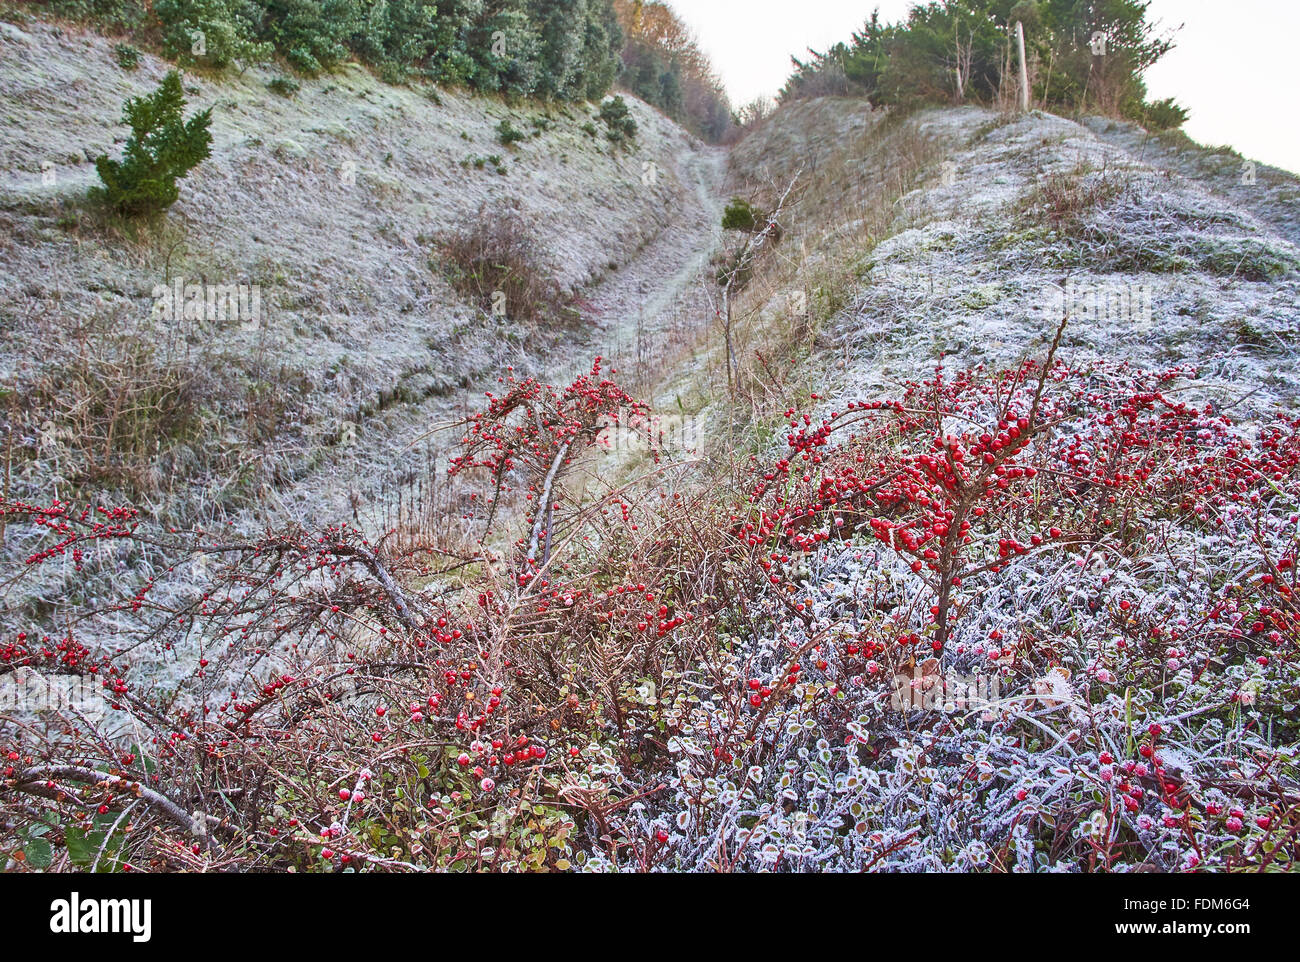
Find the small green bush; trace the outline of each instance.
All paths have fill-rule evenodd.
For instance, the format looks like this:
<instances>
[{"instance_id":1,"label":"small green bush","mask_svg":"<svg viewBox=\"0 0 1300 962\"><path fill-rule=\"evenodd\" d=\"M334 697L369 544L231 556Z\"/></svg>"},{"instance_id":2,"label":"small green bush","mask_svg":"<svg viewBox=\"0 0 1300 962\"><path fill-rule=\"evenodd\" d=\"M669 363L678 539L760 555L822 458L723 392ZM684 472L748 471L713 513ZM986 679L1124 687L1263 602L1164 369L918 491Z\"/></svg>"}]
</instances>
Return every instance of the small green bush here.
<instances>
[{"instance_id":1,"label":"small green bush","mask_svg":"<svg viewBox=\"0 0 1300 962\"><path fill-rule=\"evenodd\" d=\"M137 69L139 62L139 52L134 46L124 43L117 43L113 49L114 58L121 68L129 71Z\"/></svg>"},{"instance_id":2,"label":"small green bush","mask_svg":"<svg viewBox=\"0 0 1300 962\"><path fill-rule=\"evenodd\" d=\"M508 174L508 169L500 155L493 155L485 157L475 155L461 160L460 165L466 169L472 166L477 170L483 170L490 164L498 175L504 176Z\"/></svg>"},{"instance_id":3,"label":"small green bush","mask_svg":"<svg viewBox=\"0 0 1300 962\"><path fill-rule=\"evenodd\" d=\"M741 198L733 198L726 206L722 220L722 226L724 230L734 230L748 232L753 232L758 229L764 219L760 211L747 201Z\"/></svg>"},{"instance_id":4,"label":"small green bush","mask_svg":"<svg viewBox=\"0 0 1300 962\"><path fill-rule=\"evenodd\" d=\"M509 146L525 139L527 135L513 126L509 118L501 120L497 127L497 138L502 145Z\"/></svg>"},{"instance_id":5,"label":"small green bush","mask_svg":"<svg viewBox=\"0 0 1300 962\"><path fill-rule=\"evenodd\" d=\"M626 141L634 139L637 132L637 124L630 114L626 103L621 96L616 96L600 104L600 116L608 128L607 137L616 144L622 144Z\"/></svg>"},{"instance_id":6,"label":"small green bush","mask_svg":"<svg viewBox=\"0 0 1300 962\"><path fill-rule=\"evenodd\" d=\"M285 97L291 97L297 93L300 89L300 85L296 80L286 77L276 77L266 83L267 88L275 93Z\"/></svg>"},{"instance_id":7,"label":"small green bush","mask_svg":"<svg viewBox=\"0 0 1300 962\"><path fill-rule=\"evenodd\" d=\"M179 197L177 181L210 155L212 137L210 132L211 108L195 114L187 122L183 115L185 103L179 72L173 70L168 73L152 95L126 100L123 122L132 128L120 161L100 155L94 163L104 187L91 189L93 194L119 213L130 216L154 213L170 207Z\"/></svg>"},{"instance_id":8,"label":"small green bush","mask_svg":"<svg viewBox=\"0 0 1300 962\"><path fill-rule=\"evenodd\" d=\"M1144 126L1151 132L1159 132L1180 128L1188 118L1188 111L1176 103L1172 97L1144 105L1142 121Z\"/></svg>"}]
</instances>

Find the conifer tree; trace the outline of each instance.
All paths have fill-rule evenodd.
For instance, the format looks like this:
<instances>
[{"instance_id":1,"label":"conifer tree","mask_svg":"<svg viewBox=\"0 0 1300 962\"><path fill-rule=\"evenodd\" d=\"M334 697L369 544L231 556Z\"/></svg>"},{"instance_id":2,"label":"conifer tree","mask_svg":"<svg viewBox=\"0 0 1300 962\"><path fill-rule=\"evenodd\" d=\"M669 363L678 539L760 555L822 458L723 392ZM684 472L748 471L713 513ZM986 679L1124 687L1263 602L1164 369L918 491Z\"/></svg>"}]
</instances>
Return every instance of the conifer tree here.
<instances>
[{"instance_id":1,"label":"conifer tree","mask_svg":"<svg viewBox=\"0 0 1300 962\"><path fill-rule=\"evenodd\" d=\"M94 163L104 187L93 189L111 207L124 215L140 215L154 213L170 207L179 197L177 182L199 163L210 156L212 137L210 132L211 108L196 113L188 121L183 118L185 103L180 74L174 70L168 73L153 94L128 100L124 107L124 121L133 132L126 142L120 162L101 154Z\"/></svg>"}]
</instances>

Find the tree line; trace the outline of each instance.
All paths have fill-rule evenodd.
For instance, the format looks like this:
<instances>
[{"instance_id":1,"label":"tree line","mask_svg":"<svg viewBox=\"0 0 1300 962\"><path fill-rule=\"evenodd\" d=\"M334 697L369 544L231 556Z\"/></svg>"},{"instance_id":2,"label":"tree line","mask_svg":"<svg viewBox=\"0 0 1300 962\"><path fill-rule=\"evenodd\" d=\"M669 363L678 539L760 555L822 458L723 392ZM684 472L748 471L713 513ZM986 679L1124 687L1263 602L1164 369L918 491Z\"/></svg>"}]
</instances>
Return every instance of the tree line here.
<instances>
[{"instance_id":1,"label":"tree line","mask_svg":"<svg viewBox=\"0 0 1300 962\"><path fill-rule=\"evenodd\" d=\"M1024 26L1032 102L1040 107L1070 112L1090 111L1134 120L1154 129L1177 127L1186 119L1186 111L1170 99L1149 103L1142 74L1173 47L1172 38L1148 19L1149 0L937 0L914 7L903 22L883 23L877 10L850 39L822 52L810 51L807 59L792 58L794 69L780 95L781 101L828 95L865 96L875 104L911 107L926 104L972 103L997 104L1014 96L1017 82L1013 32L1016 21Z\"/></svg>"},{"instance_id":2,"label":"tree line","mask_svg":"<svg viewBox=\"0 0 1300 962\"><path fill-rule=\"evenodd\" d=\"M349 59L369 64L386 81L398 83L418 79L509 96L564 101L599 100L617 83L708 140L720 140L732 123L731 109L719 80L683 22L663 3L637 0L315 0L42 0L39 4L57 15L95 21L156 49L180 65L220 69L279 59L295 70L309 75L324 72Z\"/></svg>"},{"instance_id":3,"label":"tree line","mask_svg":"<svg viewBox=\"0 0 1300 962\"><path fill-rule=\"evenodd\" d=\"M317 74L353 58L374 67L382 78L394 83L416 78L510 95L565 100L598 99L611 87L619 72L622 35L610 0L312 0L65 0L42 3L57 14L95 20L130 32L138 41L150 43L181 65L215 68L266 61L278 56L301 73Z\"/></svg>"},{"instance_id":4,"label":"tree line","mask_svg":"<svg viewBox=\"0 0 1300 962\"><path fill-rule=\"evenodd\" d=\"M622 53L623 70L619 83L641 99L659 108L691 131L712 142L721 141L734 124L731 106L723 87L711 64L684 23L665 3L640 0L614 0L614 6L626 38Z\"/></svg>"}]
</instances>

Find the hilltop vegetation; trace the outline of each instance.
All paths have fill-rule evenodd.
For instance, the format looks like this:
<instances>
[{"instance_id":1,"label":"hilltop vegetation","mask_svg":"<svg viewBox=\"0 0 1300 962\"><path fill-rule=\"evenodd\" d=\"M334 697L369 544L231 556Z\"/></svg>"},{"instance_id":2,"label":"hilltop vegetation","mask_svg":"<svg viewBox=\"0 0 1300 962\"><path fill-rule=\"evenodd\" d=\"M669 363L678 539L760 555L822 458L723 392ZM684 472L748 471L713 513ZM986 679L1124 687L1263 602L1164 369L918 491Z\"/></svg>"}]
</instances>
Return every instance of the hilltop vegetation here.
<instances>
[{"instance_id":1,"label":"hilltop vegetation","mask_svg":"<svg viewBox=\"0 0 1300 962\"><path fill-rule=\"evenodd\" d=\"M562 100L598 99L611 87L618 72L622 37L610 0L516 0L490 4L477 0L444 0L436 4L413 0L385 0L381 4L359 0L158 0L150 5L133 0L45 0L37 4L58 15L86 18L134 35L139 41L158 43L165 54L182 64L217 68L265 61L275 54L299 71L314 75L353 57L376 68L386 79L399 80L412 76L483 91Z\"/></svg>"},{"instance_id":2,"label":"hilltop vegetation","mask_svg":"<svg viewBox=\"0 0 1300 962\"><path fill-rule=\"evenodd\" d=\"M136 43L150 46L182 66L222 69L279 60L301 74L316 75L351 59L367 64L390 83L418 80L521 98L563 101L599 100L617 83L707 140L718 143L731 125L731 108L714 71L679 18L664 3L623 0L443 0L437 4L416 0L158 0L37 0L32 6L129 34ZM135 47L122 45L122 57L135 57Z\"/></svg>"},{"instance_id":3,"label":"hilltop vegetation","mask_svg":"<svg viewBox=\"0 0 1300 962\"><path fill-rule=\"evenodd\" d=\"M1020 21L1025 29L1032 102L1045 108L1073 113L1091 112L1137 120L1152 130L1180 126L1187 114L1170 100L1148 104L1142 74L1172 47L1172 41L1147 19L1148 2L1141 0L1107 0L1088 4L1069 0L944 0L915 5L904 20L895 24L882 22L877 11L851 39L822 52L811 51L808 60L792 59L796 69L780 95L786 100L827 95L865 96L877 105L913 107L924 104L1007 104L1013 99L1018 85L1012 27Z\"/></svg>"},{"instance_id":4,"label":"hilltop vegetation","mask_svg":"<svg viewBox=\"0 0 1300 962\"><path fill-rule=\"evenodd\" d=\"M626 40L622 53L623 71L619 82L643 100L657 107L698 135L713 143L721 141L733 125L729 101L711 65L680 18L664 3L639 0L615 0L615 6Z\"/></svg>"}]
</instances>

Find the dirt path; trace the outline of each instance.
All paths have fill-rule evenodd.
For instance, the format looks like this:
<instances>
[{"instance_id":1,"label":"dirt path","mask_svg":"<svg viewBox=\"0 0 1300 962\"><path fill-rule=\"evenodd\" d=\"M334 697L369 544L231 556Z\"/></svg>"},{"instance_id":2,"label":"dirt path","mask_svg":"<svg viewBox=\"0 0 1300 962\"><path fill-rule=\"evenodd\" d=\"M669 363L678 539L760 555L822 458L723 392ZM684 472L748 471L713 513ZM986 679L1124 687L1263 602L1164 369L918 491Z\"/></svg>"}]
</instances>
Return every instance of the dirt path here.
<instances>
[{"instance_id":1,"label":"dirt path","mask_svg":"<svg viewBox=\"0 0 1300 962\"><path fill-rule=\"evenodd\" d=\"M601 354L633 393L649 398L668 375L673 353L697 342L708 331L712 314L701 278L721 237L720 222L728 157L726 148L699 146L681 153L676 173L683 187L678 212L636 255L584 293L585 316L595 323L589 338L563 342L572 349L538 356L520 349L514 364L516 374L529 374L550 383L564 384L590 369L593 357ZM448 451L460 437L453 425L481 407L485 391L497 389L498 370L471 385L392 411L385 424L368 423L341 456L283 492L269 493L257 516L272 514L301 521L354 517L373 530L386 529L407 511L410 496L436 498L446 494L428 494L445 472Z\"/></svg>"},{"instance_id":2,"label":"dirt path","mask_svg":"<svg viewBox=\"0 0 1300 962\"><path fill-rule=\"evenodd\" d=\"M671 352L697 339L707 327L711 312L699 280L721 238L720 218L725 200L722 193L727 169L727 150L719 147L700 147L679 158L685 203L679 213L635 259L609 276L586 296L597 325L591 337L594 348L585 354L601 354L617 367L624 380L644 389L652 389L665 374L664 365ZM571 379L590 365L590 356L567 360L554 370L556 383Z\"/></svg>"}]
</instances>

